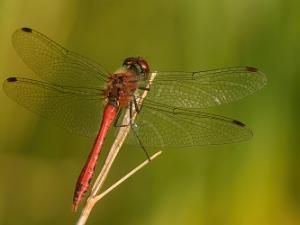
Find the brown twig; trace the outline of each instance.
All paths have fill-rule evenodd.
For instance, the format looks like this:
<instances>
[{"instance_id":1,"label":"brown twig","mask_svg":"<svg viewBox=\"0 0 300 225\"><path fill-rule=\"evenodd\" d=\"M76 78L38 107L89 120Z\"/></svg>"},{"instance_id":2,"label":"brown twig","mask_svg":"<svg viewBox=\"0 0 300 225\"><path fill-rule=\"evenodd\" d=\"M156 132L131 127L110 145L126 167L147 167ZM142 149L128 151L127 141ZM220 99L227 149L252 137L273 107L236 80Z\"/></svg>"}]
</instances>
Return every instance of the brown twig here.
<instances>
[{"instance_id":1,"label":"brown twig","mask_svg":"<svg viewBox=\"0 0 300 225\"><path fill-rule=\"evenodd\" d=\"M130 130L130 126L126 126L120 128L117 136L108 154L104 164L93 186L91 193L90 193L85 205L77 222L77 225L84 225L88 218L92 209L97 201L98 201L108 193L127 179L139 170L149 163L149 160L145 161L122 178L101 194L97 194L103 185L105 180L112 165L115 159L127 136ZM123 119L122 124L127 124L130 118L129 113L129 109L127 109ZM148 92L146 89L141 96L138 105L141 106L143 101L145 98ZM147 88L150 88L151 84L155 77L157 73L152 73ZM134 111L131 119L134 121L138 112ZM153 159L160 155L161 151L152 156Z\"/></svg>"}]
</instances>

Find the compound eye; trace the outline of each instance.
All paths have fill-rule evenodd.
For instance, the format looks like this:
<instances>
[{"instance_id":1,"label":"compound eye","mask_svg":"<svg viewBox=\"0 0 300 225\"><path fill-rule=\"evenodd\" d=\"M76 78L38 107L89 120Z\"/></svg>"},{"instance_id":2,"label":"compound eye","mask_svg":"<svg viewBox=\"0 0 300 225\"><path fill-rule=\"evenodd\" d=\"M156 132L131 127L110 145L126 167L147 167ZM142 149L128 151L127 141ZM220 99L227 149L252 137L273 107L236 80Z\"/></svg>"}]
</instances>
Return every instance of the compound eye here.
<instances>
[{"instance_id":1,"label":"compound eye","mask_svg":"<svg viewBox=\"0 0 300 225\"><path fill-rule=\"evenodd\" d=\"M133 57L129 57L125 59L123 63L123 65L130 65L134 64L135 60Z\"/></svg>"},{"instance_id":2,"label":"compound eye","mask_svg":"<svg viewBox=\"0 0 300 225\"><path fill-rule=\"evenodd\" d=\"M141 57L129 57L125 59L123 63L123 66L128 66L133 69L137 72L139 73L143 73L148 74L150 70L149 67L148 63Z\"/></svg>"},{"instance_id":3,"label":"compound eye","mask_svg":"<svg viewBox=\"0 0 300 225\"><path fill-rule=\"evenodd\" d=\"M147 62L143 59L139 59L139 64L142 69L145 73L148 73L150 69L149 70L149 66Z\"/></svg>"}]
</instances>

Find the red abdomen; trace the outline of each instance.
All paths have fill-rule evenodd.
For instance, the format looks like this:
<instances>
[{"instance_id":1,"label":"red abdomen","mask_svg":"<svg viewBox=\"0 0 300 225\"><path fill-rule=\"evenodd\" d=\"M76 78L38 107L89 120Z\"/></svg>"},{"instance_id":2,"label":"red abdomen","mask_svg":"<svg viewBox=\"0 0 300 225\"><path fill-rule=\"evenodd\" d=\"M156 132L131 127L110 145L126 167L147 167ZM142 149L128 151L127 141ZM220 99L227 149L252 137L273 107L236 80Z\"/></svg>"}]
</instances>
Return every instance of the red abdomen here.
<instances>
[{"instance_id":1,"label":"red abdomen","mask_svg":"<svg viewBox=\"0 0 300 225\"><path fill-rule=\"evenodd\" d=\"M116 107L110 104L107 104L105 108L103 113L103 117L100 129L97 136L92 149L89 155L85 165L82 170L80 175L77 181L73 199L73 211L76 211L78 205L84 196L86 192L87 191L93 175L98 158L99 154L101 150L108 130L116 115L117 109Z\"/></svg>"}]
</instances>

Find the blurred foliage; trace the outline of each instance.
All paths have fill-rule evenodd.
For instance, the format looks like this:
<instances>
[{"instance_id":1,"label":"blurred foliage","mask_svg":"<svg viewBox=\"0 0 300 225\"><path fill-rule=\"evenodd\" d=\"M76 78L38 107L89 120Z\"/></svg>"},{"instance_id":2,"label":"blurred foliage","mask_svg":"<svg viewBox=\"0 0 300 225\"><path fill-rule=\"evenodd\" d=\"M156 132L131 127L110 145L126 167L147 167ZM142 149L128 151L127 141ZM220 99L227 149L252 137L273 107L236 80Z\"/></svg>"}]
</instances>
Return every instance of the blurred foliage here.
<instances>
[{"instance_id":1,"label":"blurred foliage","mask_svg":"<svg viewBox=\"0 0 300 225\"><path fill-rule=\"evenodd\" d=\"M45 34L63 45L104 65L111 71L119 67L123 59L128 56L141 55L148 60L153 70L192 70L241 65L257 66L268 75L268 85L262 91L237 103L216 108L216 112L242 120L254 130L254 138L249 142L213 147L202 147L198 150L166 151L163 155L116 190L95 207L88 224L133 224L242 225L293 225L300 224L300 174L299 153L300 47L300 2L292 0L217 0L153 1L64 0L41 1L37 0L0 0L0 76L2 80L11 75L34 76L13 50L10 40L12 32L19 27L31 27ZM75 182L93 141L67 133L24 109L9 99L1 89L0 94L0 159L1 169L0 202L0 224L74 224L79 214L71 214L71 202ZM139 149L124 148L115 164L108 182L114 181L145 157Z\"/></svg>"}]
</instances>

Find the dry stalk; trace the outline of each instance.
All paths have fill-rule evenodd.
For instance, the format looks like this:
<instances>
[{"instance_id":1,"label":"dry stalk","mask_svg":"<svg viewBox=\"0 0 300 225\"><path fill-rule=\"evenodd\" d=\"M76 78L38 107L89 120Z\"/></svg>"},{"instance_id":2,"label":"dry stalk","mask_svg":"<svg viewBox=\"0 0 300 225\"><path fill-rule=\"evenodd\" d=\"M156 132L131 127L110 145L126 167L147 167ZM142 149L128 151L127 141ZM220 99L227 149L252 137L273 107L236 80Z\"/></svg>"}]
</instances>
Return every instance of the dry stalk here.
<instances>
[{"instance_id":1,"label":"dry stalk","mask_svg":"<svg viewBox=\"0 0 300 225\"><path fill-rule=\"evenodd\" d=\"M106 179L112 165L115 159L127 136L130 130L130 126L120 128L115 140L111 147L103 166L92 188L91 192L88 197L85 205L77 222L77 225L84 225L89 217L90 213L97 201L98 201L107 194L127 179L150 162L147 160L138 166L118 181L101 194L98 194ZM127 109L123 119L122 124L128 123L129 119L129 110ZM141 106L143 101L147 95L148 91L145 90L141 96L140 101L139 99L138 105ZM155 77L157 73L152 73L147 88L150 88L151 84ZM161 151L160 151L150 157L153 159L160 155ZM132 117L132 121L134 121L137 114L134 110Z\"/></svg>"}]
</instances>

